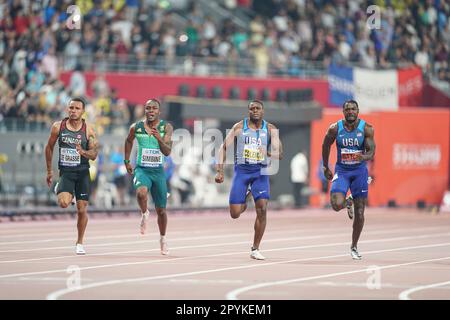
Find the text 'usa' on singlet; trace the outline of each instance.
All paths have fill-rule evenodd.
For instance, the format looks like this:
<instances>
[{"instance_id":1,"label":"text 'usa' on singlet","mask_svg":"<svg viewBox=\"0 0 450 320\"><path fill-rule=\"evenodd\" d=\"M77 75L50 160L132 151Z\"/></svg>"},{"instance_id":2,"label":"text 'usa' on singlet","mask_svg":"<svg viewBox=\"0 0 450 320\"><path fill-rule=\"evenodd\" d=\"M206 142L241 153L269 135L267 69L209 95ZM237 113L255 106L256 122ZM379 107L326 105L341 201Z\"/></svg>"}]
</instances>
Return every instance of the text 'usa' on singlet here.
<instances>
[{"instance_id":1,"label":"text 'usa' on singlet","mask_svg":"<svg viewBox=\"0 0 450 320\"><path fill-rule=\"evenodd\" d=\"M344 127L343 119L338 121L338 131L336 139L337 153L337 165L338 165L344 168L356 168L366 163L363 161L358 161L355 156L364 152L364 136L365 120L360 119L358 126L354 130L350 132Z\"/></svg>"},{"instance_id":2,"label":"text 'usa' on singlet","mask_svg":"<svg viewBox=\"0 0 450 320\"><path fill-rule=\"evenodd\" d=\"M263 120L261 129L251 129L248 125L248 120L246 117L243 121L243 127L240 133L236 138L236 145L235 164L242 166L267 166L268 161L267 156L267 152L270 139L266 120Z\"/></svg>"}]
</instances>

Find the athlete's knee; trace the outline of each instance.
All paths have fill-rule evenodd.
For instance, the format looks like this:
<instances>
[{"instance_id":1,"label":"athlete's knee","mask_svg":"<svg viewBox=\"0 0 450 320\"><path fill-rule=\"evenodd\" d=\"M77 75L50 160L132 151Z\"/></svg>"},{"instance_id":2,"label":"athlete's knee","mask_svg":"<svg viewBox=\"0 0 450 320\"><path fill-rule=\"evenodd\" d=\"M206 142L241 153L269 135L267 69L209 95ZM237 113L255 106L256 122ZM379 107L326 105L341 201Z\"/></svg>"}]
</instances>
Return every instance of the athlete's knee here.
<instances>
[{"instance_id":1,"label":"athlete's knee","mask_svg":"<svg viewBox=\"0 0 450 320\"><path fill-rule=\"evenodd\" d=\"M334 211L339 211L344 208L345 204L345 200L342 196L342 198L335 197L337 196L332 196L331 199L331 207L332 207Z\"/></svg>"},{"instance_id":2,"label":"athlete's knee","mask_svg":"<svg viewBox=\"0 0 450 320\"><path fill-rule=\"evenodd\" d=\"M356 198L354 200L355 216L357 219L364 220L365 204L366 199L364 198Z\"/></svg>"},{"instance_id":3,"label":"athlete's knee","mask_svg":"<svg viewBox=\"0 0 450 320\"><path fill-rule=\"evenodd\" d=\"M67 208L69 206L70 202L64 199L60 199L59 201L58 199L58 203L61 208Z\"/></svg>"},{"instance_id":4,"label":"athlete's knee","mask_svg":"<svg viewBox=\"0 0 450 320\"><path fill-rule=\"evenodd\" d=\"M339 210L343 209L343 206L338 204L338 203L332 201L331 204L332 209L337 212L337 211L341 211Z\"/></svg>"},{"instance_id":5,"label":"athlete's knee","mask_svg":"<svg viewBox=\"0 0 450 320\"><path fill-rule=\"evenodd\" d=\"M364 209L355 208L355 214L354 214L356 219L363 221L364 221L365 217L364 216Z\"/></svg>"},{"instance_id":6,"label":"athlete's knee","mask_svg":"<svg viewBox=\"0 0 450 320\"><path fill-rule=\"evenodd\" d=\"M137 196L138 200L146 200L147 198L147 190L145 189L138 189L137 192Z\"/></svg>"},{"instance_id":7,"label":"athlete's knee","mask_svg":"<svg viewBox=\"0 0 450 320\"><path fill-rule=\"evenodd\" d=\"M261 207L257 207L255 208L256 210L257 217L260 219L266 219L267 209L267 207L265 206Z\"/></svg>"},{"instance_id":8,"label":"athlete's knee","mask_svg":"<svg viewBox=\"0 0 450 320\"><path fill-rule=\"evenodd\" d=\"M71 199L67 197L59 197L58 199L58 203L61 208L67 208L71 203Z\"/></svg>"},{"instance_id":9,"label":"athlete's knee","mask_svg":"<svg viewBox=\"0 0 450 320\"><path fill-rule=\"evenodd\" d=\"M231 207L230 208L230 215L232 219L236 219L239 218L241 213L242 213L242 210L239 208L233 206Z\"/></svg>"},{"instance_id":10,"label":"athlete's knee","mask_svg":"<svg viewBox=\"0 0 450 320\"><path fill-rule=\"evenodd\" d=\"M164 208L156 208L156 211L159 216L164 216L166 213L166 209Z\"/></svg>"}]
</instances>

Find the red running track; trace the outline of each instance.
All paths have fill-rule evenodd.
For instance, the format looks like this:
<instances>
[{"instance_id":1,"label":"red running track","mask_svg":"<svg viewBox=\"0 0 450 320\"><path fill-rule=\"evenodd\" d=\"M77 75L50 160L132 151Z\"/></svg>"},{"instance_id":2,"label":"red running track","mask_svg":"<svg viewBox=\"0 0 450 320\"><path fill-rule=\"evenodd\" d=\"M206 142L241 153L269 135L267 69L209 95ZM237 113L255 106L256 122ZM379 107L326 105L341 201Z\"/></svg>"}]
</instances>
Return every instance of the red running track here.
<instances>
[{"instance_id":1,"label":"red running track","mask_svg":"<svg viewBox=\"0 0 450 320\"><path fill-rule=\"evenodd\" d=\"M255 300L348 299L450 299L450 214L436 214L408 209L367 208L366 221L358 248L364 259L357 261L352 260L349 253L352 225L343 209L340 213L317 209L269 211L267 228L260 249L266 257L265 261L252 260L249 256L253 235L254 212L251 208L238 219L232 220L226 212L186 213L170 213L167 236L171 252L170 256L160 256L156 219L154 211L149 221L148 234L141 236L138 229L139 217L104 217L96 216L90 219L85 238L86 256L76 256L74 250L76 235L76 220L67 217L56 220L8 222L0 222L0 299L122 299L219 300L232 299Z\"/></svg>"}]
</instances>

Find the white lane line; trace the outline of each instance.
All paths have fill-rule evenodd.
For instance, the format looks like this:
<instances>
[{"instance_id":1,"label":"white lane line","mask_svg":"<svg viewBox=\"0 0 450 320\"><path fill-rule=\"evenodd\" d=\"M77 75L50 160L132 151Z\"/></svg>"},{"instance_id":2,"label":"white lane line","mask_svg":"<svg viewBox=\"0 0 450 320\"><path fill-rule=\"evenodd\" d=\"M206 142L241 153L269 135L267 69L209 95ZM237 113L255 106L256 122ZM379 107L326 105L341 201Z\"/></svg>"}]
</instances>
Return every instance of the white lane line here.
<instances>
[{"instance_id":1,"label":"white lane line","mask_svg":"<svg viewBox=\"0 0 450 320\"><path fill-rule=\"evenodd\" d=\"M266 239L265 242L273 242L299 240L309 240L343 236L347 236L348 232L344 233L339 233L316 236L308 236L284 238L272 239ZM71 254L73 255L58 256L54 257L36 258L21 259L0 261L0 264L9 263L41 261L45 261L58 259L75 258L79 258L78 256ZM431 238L450 235L450 233L439 233L441 234L424 235L383 239L373 240L371 241L399 241L420 238ZM107 252L103 253L89 254L89 257L94 256L101 256L117 254L121 254L138 253L158 251L160 250L155 248L156 249L147 249ZM193 248L199 248L219 246L235 245L247 243L249 241L242 241L238 242L217 244L212 244L204 246L202 245L197 245L178 247L171 248L173 249L171 250ZM398 230L384 230L370 231L366 232L366 235L374 235L391 233L403 230ZM217 238L235 237L243 234L232 234L230 235L217 236ZM194 238L175 238L170 241L182 241L191 240ZM295 249L308 248L310 246L301 246L299 247L291 247ZM409 229L409 231L420 231L423 229ZM201 239L209 239L209 236ZM264 251L272 251L270 248ZM359 243L365 243L363 240ZM145 242L153 242L148 240ZM141 241L140 243L145 241ZM1 274L0 278L2 278Z\"/></svg>"},{"instance_id":2,"label":"white lane line","mask_svg":"<svg viewBox=\"0 0 450 320\"><path fill-rule=\"evenodd\" d=\"M191 245L187 246L171 247L171 250L199 248L213 247L233 245L248 244L248 241L241 241L237 242L214 243L205 245ZM69 258L80 258L79 256L72 254L72 255L52 257L23 259L17 260L0 261L0 264L5 263L30 262L35 261L52 260L56 259ZM108 252L103 253L89 254L88 257L96 256L117 255L121 254L138 253L160 251L160 248L155 248L153 249L147 249L122 251ZM302 240L321 239L326 236L306 236L304 237L294 237L286 238L268 239L264 242L279 242L297 240ZM224 238L231 237L235 238L242 234L235 234L231 235L215 236L201 238L200 240L203 240L213 238ZM182 239L174 239L170 240L170 242L191 240L193 238L186 238ZM343 233L341 234L335 234L332 236L343 236L349 233ZM154 241L145 241L148 242L156 242ZM0 278L2 277L0 274Z\"/></svg>"},{"instance_id":3,"label":"white lane line","mask_svg":"<svg viewBox=\"0 0 450 320\"><path fill-rule=\"evenodd\" d=\"M48 247L38 248L17 249L9 250L0 250L0 253L8 253L27 252L31 252L49 250L73 249L73 245L69 246ZM155 240L137 240L135 241L113 242L98 244L92 244L88 247L101 247L119 245L138 244L143 243L147 243ZM400 232L404 232L404 228L399 229L395 229L387 230L386 229L374 231L367 231L366 235L367 234L379 234ZM277 230L271 230L270 233L285 232L295 232L297 233L303 231L288 229L281 229ZM408 231L429 231L429 228L417 228L415 229L408 229ZM318 230L319 234L321 232L327 233L328 231L335 230L335 228L331 228L333 229ZM248 235L248 232L245 233L233 234L228 235L229 236L244 235ZM197 237L199 238L193 240L200 240L202 237ZM135 238L139 235L133 235ZM227 238L227 235L222 236ZM303 230L307 232L310 230ZM219 235L215 237L222 237ZM209 237L214 237L213 235Z\"/></svg>"},{"instance_id":4,"label":"white lane line","mask_svg":"<svg viewBox=\"0 0 450 320\"><path fill-rule=\"evenodd\" d=\"M229 292L226 296L226 300L237 300L238 295L242 294L242 293L257 289L265 288L273 286L282 285L301 282L307 281L327 278L345 275L358 273L367 272L367 268L362 269L350 271L325 274L316 276L297 278L285 280L269 282L252 285L239 288ZM450 259L450 256L447 257L437 258L398 264L383 266L379 267L379 270L388 269L419 264L423 263L441 261ZM365 252L366 255L375 252Z\"/></svg>"},{"instance_id":5,"label":"white lane line","mask_svg":"<svg viewBox=\"0 0 450 320\"><path fill-rule=\"evenodd\" d=\"M74 237L67 237L65 238L42 239L36 240L19 241L5 242L0 242L0 246L3 245L29 244L44 243L63 241L74 241ZM119 235L111 235L109 234L101 236L93 236L87 238L90 240L124 238L132 238L143 237L135 232L130 232L130 233ZM194 230L190 231L184 230L174 230L176 231L171 231L170 235L184 234L188 232L190 234L206 234L205 230ZM271 229L276 232L284 232L295 231L290 227ZM221 232L229 232L230 230L228 227L223 229L213 229L215 235ZM144 237L154 236L158 236L160 234L157 232L148 232ZM336 228L319 229L318 232L336 231ZM311 232L311 229L296 229L295 232ZM73 231L64 233L66 235L69 233L76 232L76 230L71 230ZM436 227L432 229L444 229L441 227ZM46 234L48 236L52 236L50 235Z\"/></svg>"},{"instance_id":6,"label":"white lane line","mask_svg":"<svg viewBox=\"0 0 450 320\"><path fill-rule=\"evenodd\" d=\"M75 237L66 237L64 238L51 238L35 240L18 241L0 242L0 246L6 245L27 244L31 244L46 243L62 241L73 241ZM125 238L135 238L138 236L135 234L124 234L120 235L113 235L93 236L89 237L89 240L116 239ZM408 231L416 230L425 231L437 230L441 229L448 230L441 226L439 227L429 227L412 229L408 229ZM329 228L325 229L315 229L315 232L319 233L323 232L324 233L335 231L340 228ZM291 226L286 228L278 228L270 230L270 232L285 231L290 231L292 230ZM312 230L307 228L303 228L294 230L299 233L304 232L309 232ZM201 233L203 234L206 232L203 230L194 230L189 232L189 234L197 234ZM404 228L400 229L389 229L383 228L384 231L388 231L395 232L404 231ZM214 229L214 234L221 232L229 232L230 229ZM172 231L171 235L186 233L186 230L178 230L176 231ZM145 236L156 236L160 234L157 232L150 232ZM51 236L53 234L43 234L47 236ZM347 229L347 226L343 226L342 229ZM67 234L68 232L62 234Z\"/></svg>"},{"instance_id":7,"label":"white lane line","mask_svg":"<svg viewBox=\"0 0 450 320\"><path fill-rule=\"evenodd\" d=\"M265 267L296 262L320 260L348 256L348 254L341 254L339 255L335 255L298 259L288 260L276 262L266 262L254 264L247 264L238 266L189 272L172 274L157 276L112 280L99 282L72 288L67 288L53 292L47 295L46 299L51 300L55 300L66 294L88 289L111 285L160 279L168 279L196 275L213 273L225 271L245 269ZM387 249L365 252L365 255L371 254L418 249L434 247L449 246L450 242L437 244L395 248L391 249ZM421 263L425 262L442 260L446 259L450 259L450 257L436 259L424 260ZM321 278L330 277L331 275L326 276L310 277L319 279ZM361 270L357 270L356 272L367 272L367 268ZM396 266L415 264L416 262L397 265ZM279 282L272 282L268 284L271 285ZM226 299L230 299L228 293ZM244 287L247 288L251 288L255 286ZM353 270L349 273L356 273ZM195 258L204 258L200 256Z\"/></svg>"},{"instance_id":8,"label":"white lane line","mask_svg":"<svg viewBox=\"0 0 450 320\"><path fill-rule=\"evenodd\" d=\"M402 300L411 300L411 298L409 296L413 293L424 290L435 288L443 286L450 285L450 281L446 281L446 282L435 283L433 284L425 285L414 287L404 291L399 294L399 299Z\"/></svg>"},{"instance_id":9,"label":"white lane line","mask_svg":"<svg viewBox=\"0 0 450 320\"><path fill-rule=\"evenodd\" d=\"M248 251L240 251L236 252L197 256L192 256L170 259L164 259L148 261L130 262L84 267L80 268L80 270L88 270L104 268L118 267L135 265L150 264L161 262L170 262L182 260L202 258L234 255L241 254L248 254ZM330 247L342 245L348 245L348 241L344 242L315 245L299 246L270 249L265 250L265 252L278 251L293 250L317 248ZM428 235L408 237L402 237L370 240L360 241L360 243L375 243L395 241L423 238L428 238L441 237L443 234L436 234L434 235ZM66 272L66 269L58 269L54 270L50 270L33 272L0 275L0 279L13 277L24 276L47 274L63 272ZM236 242L234 243L227 242L223 243L203 245L189 246L173 248L173 250L213 247L222 246L237 245L246 243L248 242ZM275 239L271 240L266 240L266 242L271 241L277 241L280 239ZM159 249L150 249L149 251L159 251ZM450 236L450 233L446 234Z\"/></svg>"}]
</instances>

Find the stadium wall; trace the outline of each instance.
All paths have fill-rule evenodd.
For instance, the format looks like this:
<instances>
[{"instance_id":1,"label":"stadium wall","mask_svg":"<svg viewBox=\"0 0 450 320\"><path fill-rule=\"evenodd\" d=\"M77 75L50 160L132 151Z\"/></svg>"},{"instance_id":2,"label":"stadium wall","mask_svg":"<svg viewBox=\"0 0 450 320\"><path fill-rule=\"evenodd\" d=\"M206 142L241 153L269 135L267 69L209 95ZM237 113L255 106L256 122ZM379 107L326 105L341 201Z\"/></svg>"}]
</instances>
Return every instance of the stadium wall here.
<instances>
[{"instance_id":1,"label":"stadium wall","mask_svg":"<svg viewBox=\"0 0 450 320\"><path fill-rule=\"evenodd\" d=\"M374 179L369 188L369 205L382 206L387 205L389 201L394 200L399 205L416 205L418 201L424 201L428 204L440 204L444 193L449 188L449 158L450 136L450 110L431 108L423 109L410 108L396 112L378 112L367 114L362 114L361 117L374 126L375 132L376 151L375 160L369 164L369 173ZM342 118L342 110L325 110L322 119L313 122L311 136L311 170L310 175L311 187L315 190L320 190L320 182L318 174L322 143L324 135L330 124ZM330 165L333 169L336 161L336 148L334 143L330 155ZM311 204L317 206L320 200L316 195L311 198Z\"/></svg>"},{"instance_id":2,"label":"stadium wall","mask_svg":"<svg viewBox=\"0 0 450 320\"><path fill-rule=\"evenodd\" d=\"M167 95L178 95L179 86L186 83L190 88L191 95L194 96L194 91L197 86L204 85L209 93L214 86L221 86L224 97L228 97L229 90L233 87L238 87L240 90L240 99L247 100L247 89L253 88L259 91L266 88L270 89L271 99L275 101L276 91L279 89L298 89L309 88L313 89L313 99L326 107L329 105L329 98L328 81L320 79L296 79L268 78L260 79L256 78L234 77L203 77L181 76L127 73L105 73L105 78L111 88L116 88L118 93L119 97L124 98L133 103L142 104L151 97L156 97L161 98ZM98 74L94 72L84 72L88 89L88 95L92 96L91 84L95 79ZM71 72L63 72L60 76L61 79L67 86L70 82Z\"/></svg>"}]
</instances>

